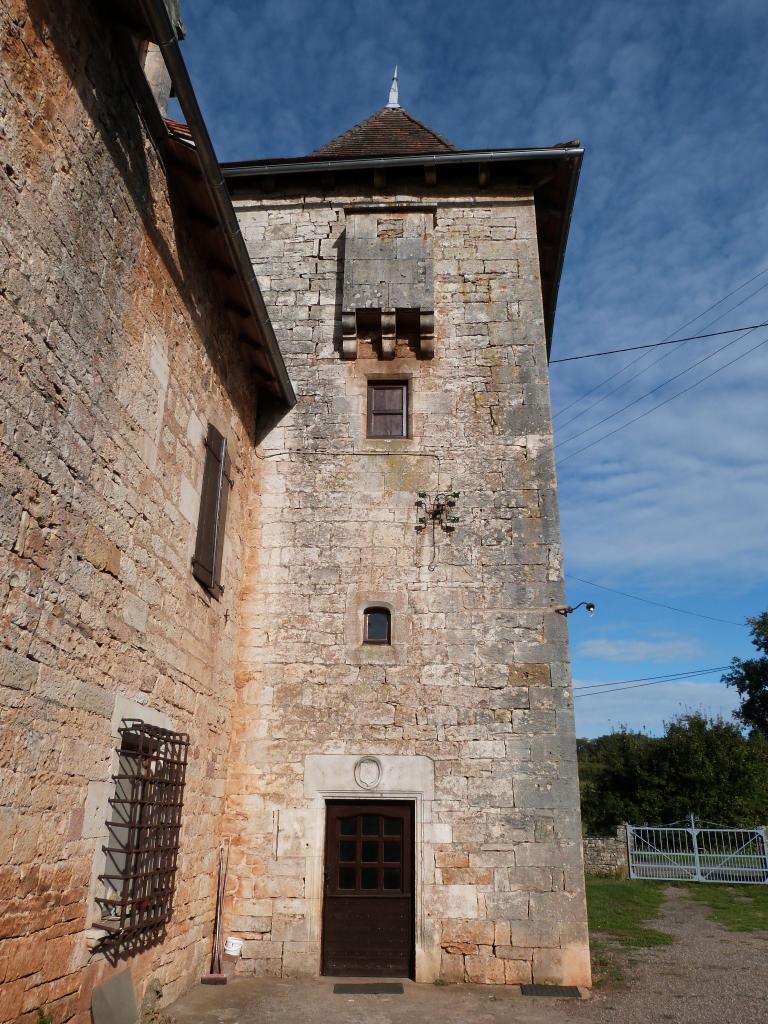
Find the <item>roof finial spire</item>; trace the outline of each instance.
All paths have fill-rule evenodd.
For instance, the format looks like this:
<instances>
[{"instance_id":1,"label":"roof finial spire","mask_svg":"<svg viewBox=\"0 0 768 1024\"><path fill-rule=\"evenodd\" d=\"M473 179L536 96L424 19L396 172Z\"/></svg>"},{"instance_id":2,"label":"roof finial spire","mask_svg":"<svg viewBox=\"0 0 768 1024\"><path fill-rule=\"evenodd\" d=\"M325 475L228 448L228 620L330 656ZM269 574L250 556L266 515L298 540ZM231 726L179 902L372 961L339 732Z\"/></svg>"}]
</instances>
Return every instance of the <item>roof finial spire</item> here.
<instances>
[{"instance_id":1,"label":"roof finial spire","mask_svg":"<svg viewBox=\"0 0 768 1024\"><path fill-rule=\"evenodd\" d=\"M398 94L398 69L396 64L394 71L387 106L388 109L400 109Z\"/></svg>"}]
</instances>

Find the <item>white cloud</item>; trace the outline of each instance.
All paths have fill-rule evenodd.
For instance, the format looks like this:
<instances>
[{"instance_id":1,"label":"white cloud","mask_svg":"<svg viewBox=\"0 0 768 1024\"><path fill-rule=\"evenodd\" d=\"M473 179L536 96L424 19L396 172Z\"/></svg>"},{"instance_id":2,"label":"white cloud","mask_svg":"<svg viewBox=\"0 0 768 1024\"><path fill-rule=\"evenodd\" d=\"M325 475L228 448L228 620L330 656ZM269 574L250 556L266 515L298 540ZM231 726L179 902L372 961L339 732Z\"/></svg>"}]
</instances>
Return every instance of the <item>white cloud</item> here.
<instances>
[{"instance_id":1,"label":"white cloud","mask_svg":"<svg viewBox=\"0 0 768 1024\"><path fill-rule=\"evenodd\" d=\"M728 720L739 703L734 691L719 683L688 682L664 684L586 696L575 696L576 730L579 737L593 737L606 734L627 724L634 730L659 734L663 732L664 724L680 714L698 712L713 717L720 715ZM585 681L581 680L574 685L584 685Z\"/></svg>"},{"instance_id":2,"label":"white cloud","mask_svg":"<svg viewBox=\"0 0 768 1024\"><path fill-rule=\"evenodd\" d=\"M657 589L685 587L686 582L703 581L736 589L768 574L768 549L762 541L768 501L766 383L768 379L768 346L725 371L722 376L580 455L562 464L559 472L567 569L609 582L629 573L652 579ZM561 449L564 454L623 421L621 416L597 432ZM750 347L747 338L736 351Z\"/></svg>"},{"instance_id":3,"label":"white cloud","mask_svg":"<svg viewBox=\"0 0 768 1024\"><path fill-rule=\"evenodd\" d=\"M577 653L580 657L613 662L660 662L681 660L694 658L702 653L701 644L696 639L672 634L657 634L647 639L612 638L605 637L586 640L578 644Z\"/></svg>"}]
</instances>

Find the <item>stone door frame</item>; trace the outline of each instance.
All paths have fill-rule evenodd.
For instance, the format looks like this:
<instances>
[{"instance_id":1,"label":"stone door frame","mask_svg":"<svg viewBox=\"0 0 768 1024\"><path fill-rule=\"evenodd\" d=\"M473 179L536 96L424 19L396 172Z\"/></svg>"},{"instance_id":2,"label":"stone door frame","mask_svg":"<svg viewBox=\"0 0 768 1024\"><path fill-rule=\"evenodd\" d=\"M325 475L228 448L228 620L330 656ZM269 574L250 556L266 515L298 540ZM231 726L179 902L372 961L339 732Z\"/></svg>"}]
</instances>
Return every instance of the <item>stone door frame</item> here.
<instances>
[{"instance_id":1,"label":"stone door frame","mask_svg":"<svg viewBox=\"0 0 768 1024\"><path fill-rule=\"evenodd\" d=\"M316 944L319 953L321 941L326 817L326 802L330 800L358 801L362 803L385 801L411 802L414 807L414 908L415 972L417 981L433 980L439 972L439 942L437 946L437 961L428 935L424 910L425 857L431 854L432 845L427 840L427 833L432 821L432 805L434 798L434 765L430 758L420 755L387 755L362 753L351 755L309 755L305 758L304 795L310 799L314 826L311 830L311 845L307 855L306 891L309 904L309 940ZM366 777L361 771L361 762L374 762L372 773ZM318 959L317 975L321 970Z\"/></svg>"}]
</instances>

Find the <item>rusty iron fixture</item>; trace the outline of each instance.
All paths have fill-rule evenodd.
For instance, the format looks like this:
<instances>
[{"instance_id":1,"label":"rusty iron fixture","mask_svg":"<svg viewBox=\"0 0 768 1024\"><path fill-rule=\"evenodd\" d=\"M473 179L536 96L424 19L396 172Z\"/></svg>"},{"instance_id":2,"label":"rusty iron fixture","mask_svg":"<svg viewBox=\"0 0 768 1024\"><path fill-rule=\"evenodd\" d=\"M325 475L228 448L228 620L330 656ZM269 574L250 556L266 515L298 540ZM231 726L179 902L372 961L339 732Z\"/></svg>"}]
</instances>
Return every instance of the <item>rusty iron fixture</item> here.
<instances>
[{"instance_id":1,"label":"rusty iron fixture","mask_svg":"<svg viewBox=\"0 0 768 1024\"><path fill-rule=\"evenodd\" d=\"M418 517L417 529L425 529L429 521L434 525L439 525L444 531L453 531L456 524L460 522L460 518L451 511L456 507L456 499L460 498L460 493L456 491L450 492L436 492L432 497L425 491L420 491L415 506L421 513Z\"/></svg>"},{"instance_id":2,"label":"rusty iron fixture","mask_svg":"<svg viewBox=\"0 0 768 1024\"><path fill-rule=\"evenodd\" d=\"M103 913L97 925L107 932L101 941L102 946L135 950L159 941L172 912L189 739L188 735L156 727L137 719L125 720L119 730L118 763L113 779L115 786L114 795L110 800L110 819L107 823L108 840L103 849L107 861L100 879L104 884L104 895L96 899Z\"/></svg>"}]
</instances>

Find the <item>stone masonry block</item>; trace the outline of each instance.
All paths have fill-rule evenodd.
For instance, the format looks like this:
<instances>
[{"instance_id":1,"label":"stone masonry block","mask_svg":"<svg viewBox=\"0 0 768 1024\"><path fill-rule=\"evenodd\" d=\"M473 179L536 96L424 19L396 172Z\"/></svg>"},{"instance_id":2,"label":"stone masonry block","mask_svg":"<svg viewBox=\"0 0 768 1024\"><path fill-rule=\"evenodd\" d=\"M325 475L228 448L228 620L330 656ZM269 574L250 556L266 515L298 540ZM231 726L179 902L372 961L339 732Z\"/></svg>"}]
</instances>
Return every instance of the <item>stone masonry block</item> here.
<instances>
[{"instance_id":1,"label":"stone masonry block","mask_svg":"<svg viewBox=\"0 0 768 1024\"><path fill-rule=\"evenodd\" d=\"M82 555L97 569L103 571L117 578L120 572L121 553L119 548L102 530L89 524L83 544Z\"/></svg>"},{"instance_id":2,"label":"stone masonry block","mask_svg":"<svg viewBox=\"0 0 768 1024\"><path fill-rule=\"evenodd\" d=\"M581 859L580 851L577 846L561 847L549 842L534 842L532 843L521 843L516 849L516 864L520 867L528 866L537 867L562 867L567 864L579 864Z\"/></svg>"},{"instance_id":3,"label":"stone masonry block","mask_svg":"<svg viewBox=\"0 0 768 1024\"><path fill-rule=\"evenodd\" d=\"M283 950L283 946L282 942L266 940L247 940L243 942L241 954L244 959L278 959L282 957Z\"/></svg>"},{"instance_id":4,"label":"stone masonry block","mask_svg":"<svg viewBox=\"0 0 768 1024\"><path fill-rule=\"evenodd\" d=\"M560 944L560 931L558 918L538 919L532 909L532 920L526 921L510 921L510 932L509 941L511 948L517 949L522 948L530 949L535 948L558 948Z\"/></svg>"},{"instance_id":5,"label":"stone masonry block","mask_svg":"<svg viewBox=\"0 0 768 1024\"><path fill-rule=\"evenodd\" d=\"M319 964L319 948L317 943L307 942L288 941L284 943L282 976L286 978L309 978L316 977Z\"/></svg>"},{"instance_id":6,"label":"stone masonry block","mask_svg":"<svg viewBox=\"0 0 768 1024\"><path fill-rule=\"evenodd\" d=\"M25 657L9 650L0 649L0 686L22 691L29 691L37 679L39 672L39 665Z\"/></svg>"},{"instance_id":7,"label":"stone masonry block","mask_svg":"<svg viewBox=\"0 0 768 1024\"><path fill-rule=\"evenodd\" d=\"M535 809L550 809L569 808L573 806L574 800L574 785L569 781L521 779L515 783L519 806Z\"/></svg>"},{"instance_id":8,"label":"stone masonry block","mask_svg":"<svg viewBox=\"0 0 768 1024\"><path fill-rule=\"evenodd\" d=\"M493 956L470 956L465 956L465 966L467 981L478 984L505 984L505 962Z\"/></svg>"},{"instance_id":9,"label":"stone masonry block","mask_svg":"<svg viewBox=\"0 0 768 1024\"><path fill-rule=\"evenodd\" d=\"M561 933L571 932L574 926L583 925L583 896L561 891L559 892L534 892L530 894L530 919L533 924L540 925L546 929L551 921L558 921L558 927Z\"/></svg>"},{"instance_id":10,"label":"stone masonry block","mask_svg":"<svg viewBox=\"0 0 768 1024\"><path fill-rule=\"evenodd\" d=\"M527 920L529 915L529 894L525 892L498 892L496 893L488 893L484 895L486 910L489 918L493 919L520 920Z\"/></svg>"},{"instance_id":11,"label":"stone masonry block","mask_svg":"<svg viewBox=\"0 0 768 1024\"><path fill-rule=\"evenodd\" d=\"M504 958L505 983L509 985L512 984L529 984L533 982L532 967L531 962L526 960L511 958Z\"/></svg>"},{"instance_id":12,"label":"stone masonry block","mask_svg":"<svg viewBox=\"0 0 768 1024\"><path fill-rule=\"evenodd\" d=\"M567 945L558 950L554 949L539 949L533 951L533 982L539 984L552 984L586 986L591 985L591 974L588 944L584 943Z\"/></svg>"},{"instance_id":13,"label":"stone masonry block","mask_svg":"<svg viewBox=\"0 0 768 1024\"><path fill-rule=\"evenodd\" d=\"M444 951L441 956L440 977L442 981L450 983L460 983L465 980L464 955L455 955L449 954Z\"/></svg>"},{"instance_id":14,"label":"stone masonry block","mask_svg":"<svg viewBox=\"0 0 768 1024\"><path fill-rule=\"evenodd\" d=\"M429 912L435 917L443 919L461 919L476 918L478 914L478 896L474 885L437 885L427 887L425 896L428 902Z\"/></svg>"},{"instance_id":15,"label":"stone masonry block","mask_svg":"<svg viewBox=\"0 0 768 1024\"><path fill-rule=\"evenodd\" d=\"M265 958L247 957L241 956L236 963L235 972L236 976L276 977L278 978L282 976L283 959L281 954L280 956Z\"/></svg>"},{"instance_id":16,"label":"stone masonry block","mask_svg":"<svg viewBox=\"0 0 768 1024\"><path fill-rule=\"evenodd\" d=\"M3 490L0 494L0 547L11 549L17 538L21 516L21 508L17 501Z\"/></svg>"},{"instance_id":17,"label":"stone masonry block","mask_svg":"<svg viewBox=\"0 0 768 1024\"><path fill-rule=\"evenodd\" d=\"M472 919L466 920L457 919L453 920L443 920L441 934L443 944L468 943L491 945L494 941L494 921Z\"/></svg>"}]
</instances>

